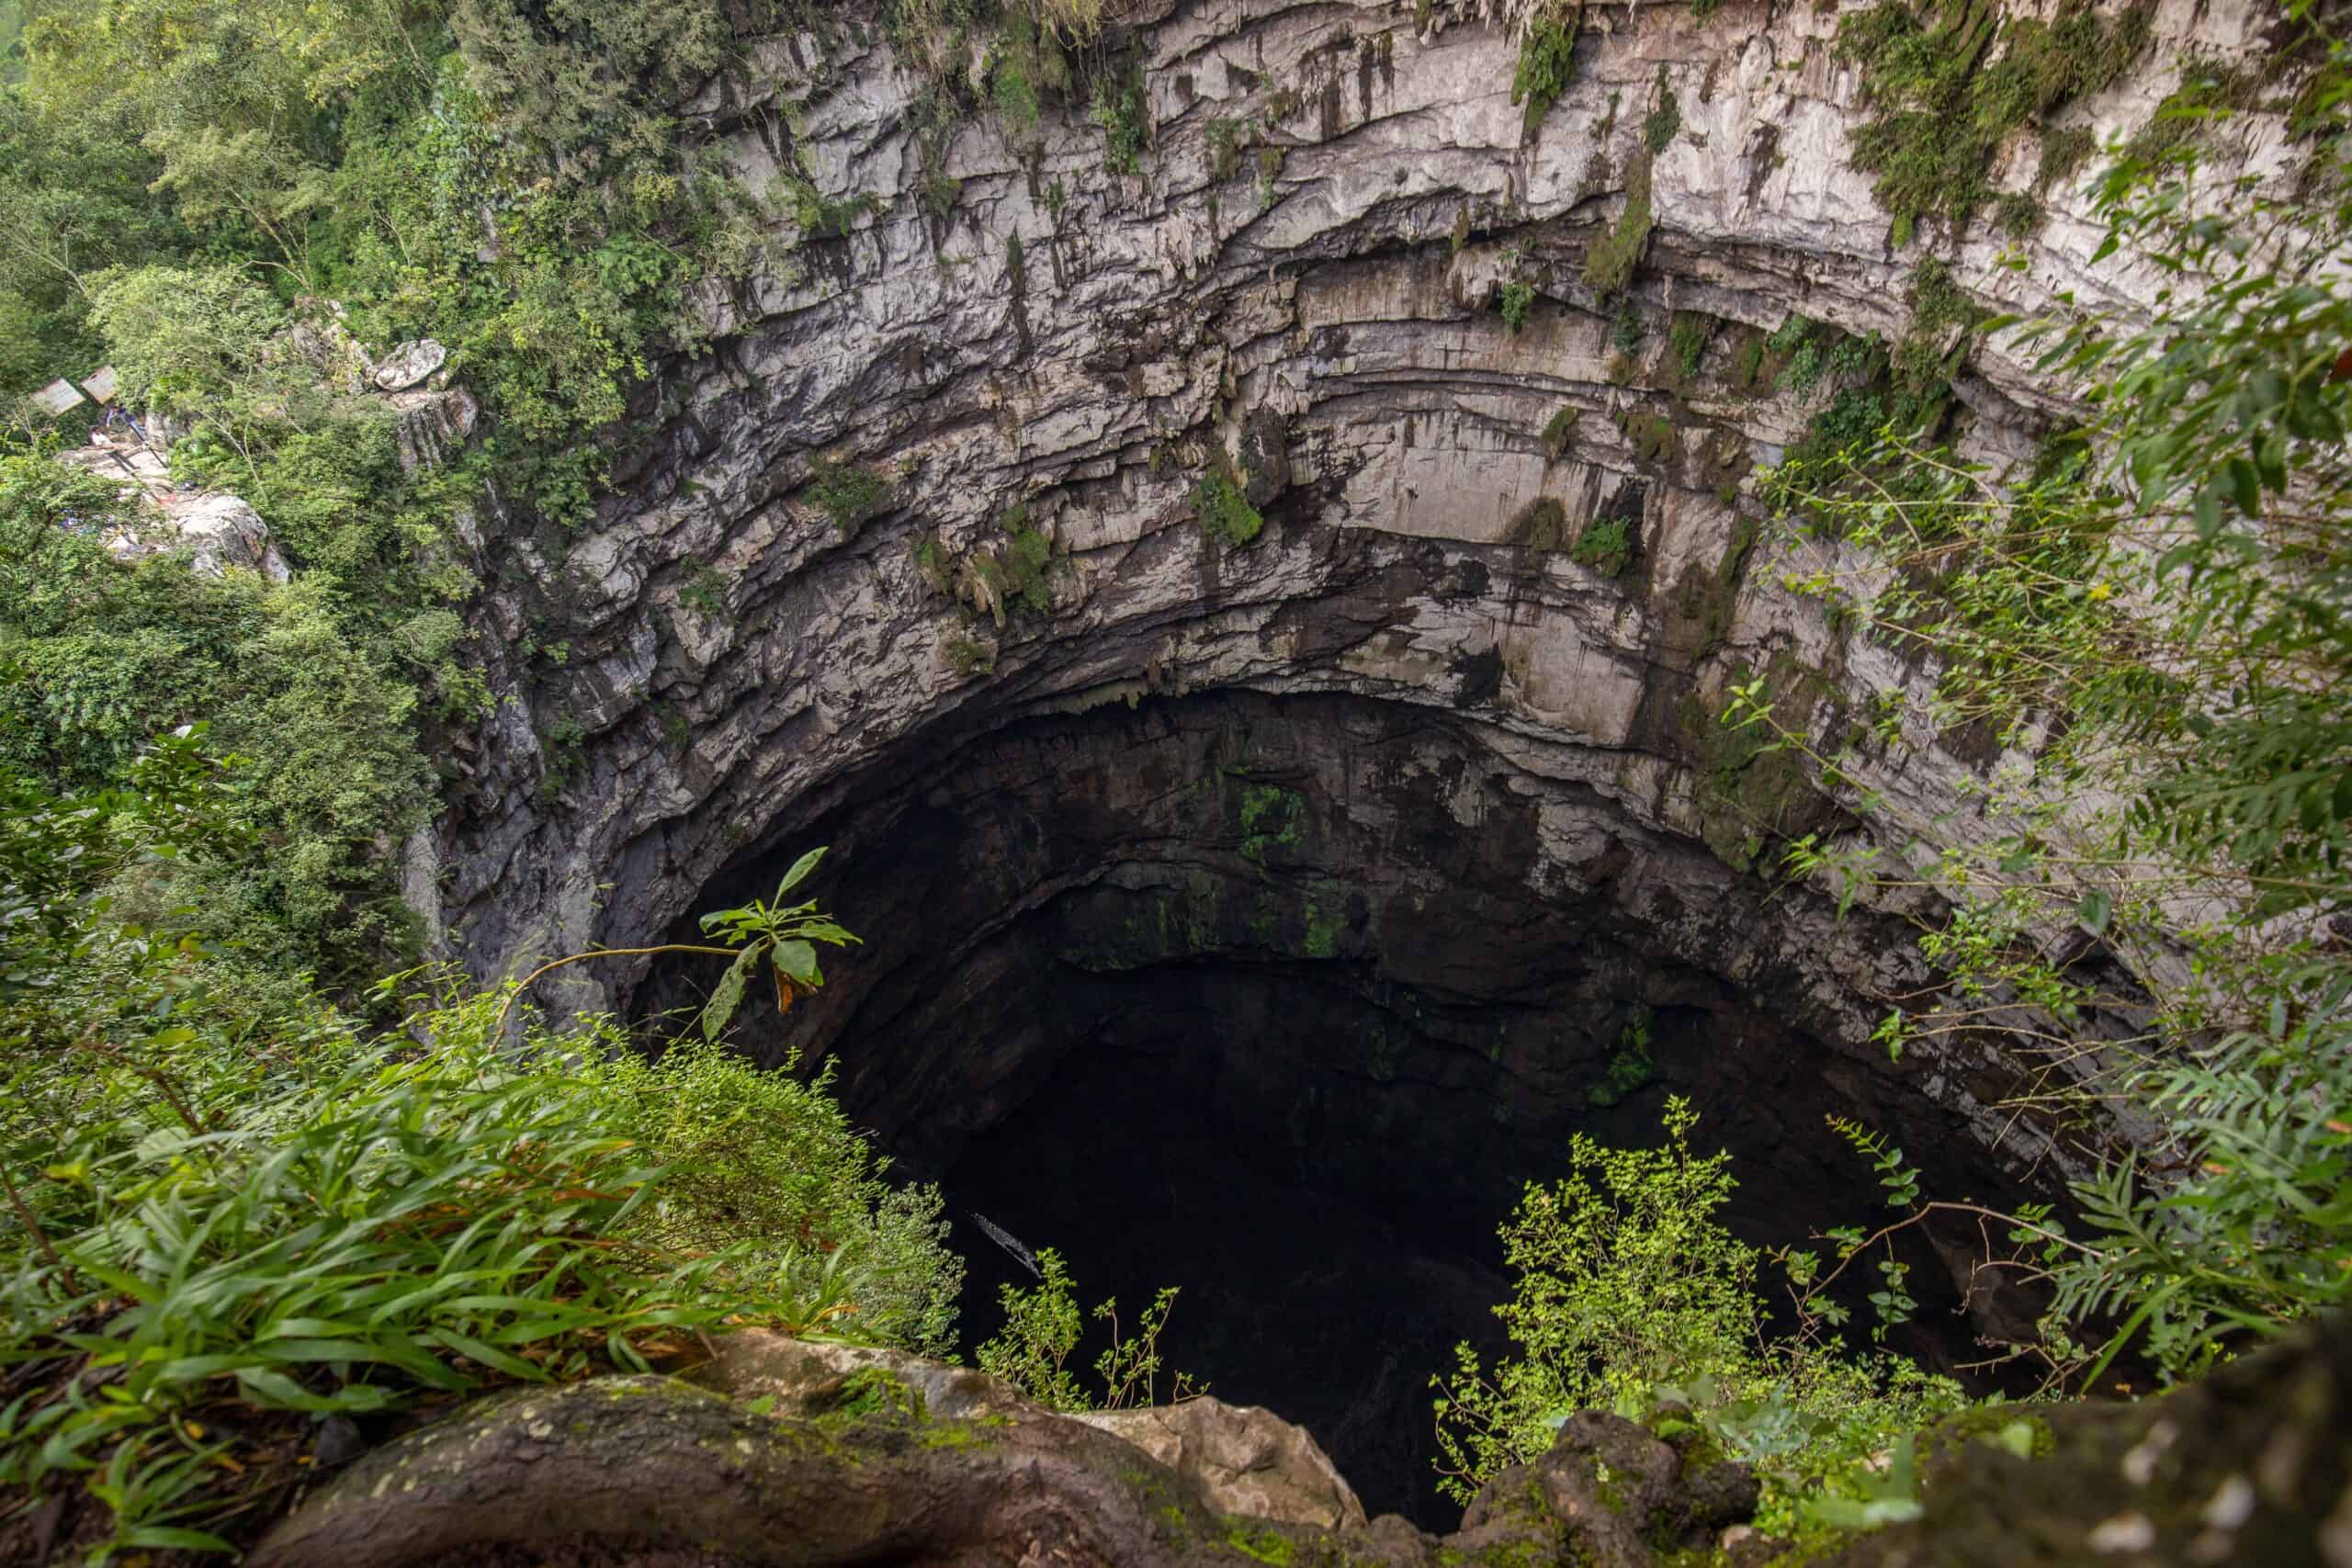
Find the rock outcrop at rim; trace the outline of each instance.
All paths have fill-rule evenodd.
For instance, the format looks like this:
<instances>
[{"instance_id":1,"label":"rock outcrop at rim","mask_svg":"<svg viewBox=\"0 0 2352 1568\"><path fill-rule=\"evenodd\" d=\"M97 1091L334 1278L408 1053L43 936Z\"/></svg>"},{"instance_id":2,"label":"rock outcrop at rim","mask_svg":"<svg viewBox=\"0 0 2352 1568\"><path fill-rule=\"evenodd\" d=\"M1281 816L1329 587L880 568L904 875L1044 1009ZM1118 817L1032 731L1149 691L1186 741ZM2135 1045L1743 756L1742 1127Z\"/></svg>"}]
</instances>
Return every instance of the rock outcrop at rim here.
<instances>
[{"instance_id":1,"label":"rock outcrop at rim","mask_svg":"<svg viewBox=\"0 0 2352 1568\"><path fill-rule=\"evenodd\" d=\"M1003 1384L966 1369L754 1337L748 1350L727 1342L694 1384L649 1375L512 1392L480 1401L367 1455L322 1484L266 1536L250 1560L267 1568L557 1564L610 1568L808 1568L834 1563L1380 1564L1389 1568L1584 1562L1628 1568L1704 1559L1738 1565L1773 1562L1787 1547L1745 1523L1758 1504L1758 1480L1685 1422L1666 1440L1623 1416L1573 1414L1548 1452L1496 1474L1453 1533L1433 1537L1394 1516L1327 1521L1292 1507L1258 1514L1268 1494L1031 1404ZM2343 1562L2352 1556L2352 1480L2342 1438L2352 1390L2352 1342L2339 1324L2307 1330L2172 1393L2129 1405L2094 1403L1981 1408L1950 1418L1923 1436L1920 1515L1813 1558L1857 1568L2125 1562L2157 1568L2220 1562ZM1314 1493L1340 1481L1294 1428L1285 1478Z\"/></svg>"},{"instance_id":2,"label":"rock outcrop at rim","mask_svg":"<svg viewBox=\"0 0 2352 1568\"><path fill-rule=\"evenodd\" d=\"M508 703L448 753L447 812L408 845L408 885L445 947L484 973L669 927L728 869L789 841L910 746L948 767L958 739L1034 715L1222 688L1333 694L1442 711L1534 795L1602 800L1632 836L1677 845L1705 878L1751 876L1782 834L1854 829L1803 770L1758 765L1714 723L1734 678L1766 672L1786 712L1828 735L1888 693L1920 694L1921 670L1833 633L1815 606L1781 590L1782 547L1757 539L1752 473L1804 429L1807 399L1738 389L1739 349L1796 312L1856 333L1908 331L1905 280L1930 252L1984 305L2039 308L2060 293L2129 307L2153 282L2090 258L2102 231L2062 188L2016 270L1991 234L1924 236L1899 252L1848 151L1861 83L1835 50L1838 11L1729 0L1706 17L1669 4L1589 13L1577 82L1523 141L1510 32L1446 6L1210 4L1153 7L1125 24L1152 124L1138 174L1107 172L1101 131L1070 107L1018 138L981 113L926 141L909 109L923 88L861 12L754 46L692 109L750 190L804 176L838 235L777 219L769 265L708 300L709 350L658 367L593 526L489 547L481 624ZM1627 907L1666 950L1736 980L1772 969L1809 1027L1858 1050L1917 961L1805 890L1784 889L1774 923ZM1982 736L1938 734L1914 699L1900 743L1860 773L1900 832L1969 833L1962 784L1996 761ZM2105 137L2145 122L2187 50L2235 57L2261 48L2253 7L2163 5L2135 70L2062 117ZM1992 345L1956 377L1968 449L1996 461L2020 457L2060 407L2017 355ZM1652 232L1625 295L1646 324L1630 347L1582 276L1588 248L1623 221L1632 169L1645 169ZM1975 1043L1918 1066L1921 1092L1968 1114L2019 1164L2063 1152L1981 1111L2008 1069ZM1245 548L1206 535L1188 498L1204 477L1227 468L1266 519ZM1565 829L1541 838L1527 876L1573 887L1611 847ZM641 974L618 961L568 969L548 997L577 1008L625 1001ZM1557 548L1597 517L1623 521L1637 550L1615 577ZM2277 117L2251 116L2232 155L2256 174L2283 164ZM1019 529L1051 546L1018 597L1003 582ZM1706 317L1708 342L1687 371L1666 329L1675 311ZM1641 122L1669 90L1681 123L1653 154ZM1494 306L1507 280L1534 290L1517 330ZM2034 137L2018 135L2000 178L2027 183Z\"/></svg>"}]
</instances>

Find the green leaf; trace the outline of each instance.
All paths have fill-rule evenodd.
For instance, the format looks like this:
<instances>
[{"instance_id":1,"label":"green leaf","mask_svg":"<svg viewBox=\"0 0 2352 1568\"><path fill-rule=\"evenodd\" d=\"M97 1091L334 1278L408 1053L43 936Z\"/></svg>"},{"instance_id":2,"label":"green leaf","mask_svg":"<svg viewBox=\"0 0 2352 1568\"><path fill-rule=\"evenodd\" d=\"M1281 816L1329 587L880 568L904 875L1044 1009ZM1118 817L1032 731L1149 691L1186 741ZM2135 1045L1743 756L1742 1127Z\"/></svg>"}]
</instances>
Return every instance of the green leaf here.
<instances>
[{"instance_id":1,"label":"green leaf","mask_svg":"<svg viewBox=\"0 0 2352 1568\"><path fill-rule=\"evenodd\" d=\"M715 987L700 1016L700 1027L706 1041L716 1042L726 1028L741 1001L752 964L761 955L761 948L755 945L745 950L729 966Z\"/></svg>"},{"instance_id":2,"label":"green leaf","mask_svg":"<svg viewBox=\"0 0 2352 1568\"><path fill-rule=\"evenodd\" d=\"M175 1550L197 1551L233 1552L236 1548L220 1537L198 1530L171 1527L148 1525L134 1527L123 1540L123 1544L135 1549Z\"/></svg>"},{"instance_id":3,"label":"green leaf","mask_svg":"<svg viewBox=\"0 0 2352 1568\"><path fill-rule=\"evenodd\" d=\"M2095 889L2085 893L2078 906L2077 920L2082 927L2095 935L2104 935L2108 929L2112 911L2112 897L2105 891Z\"/></svg>"},{"instance_id":4,"label":"green leaf","mask_svg":"<svg viewBox=\"0 0 2352 1568\"><path fill-rule=\"evenodd\" d=\"M786 894L810 874L827 852L827 847L820 846L803 854L786 873L777 887L775 902L781 903Z\"/></svg>"},{"instance_id":5,"label":"green leaf","mask_svg":"<svg viewBox=\"0 0 2352 1568\"><path fill-rule=\"evenodd\" d=\"M820 987L823 982L813 945L804 941L787 941L774 944L773 956L776 969L797 984L811 989Z\"/></svg>"}]
</instances>

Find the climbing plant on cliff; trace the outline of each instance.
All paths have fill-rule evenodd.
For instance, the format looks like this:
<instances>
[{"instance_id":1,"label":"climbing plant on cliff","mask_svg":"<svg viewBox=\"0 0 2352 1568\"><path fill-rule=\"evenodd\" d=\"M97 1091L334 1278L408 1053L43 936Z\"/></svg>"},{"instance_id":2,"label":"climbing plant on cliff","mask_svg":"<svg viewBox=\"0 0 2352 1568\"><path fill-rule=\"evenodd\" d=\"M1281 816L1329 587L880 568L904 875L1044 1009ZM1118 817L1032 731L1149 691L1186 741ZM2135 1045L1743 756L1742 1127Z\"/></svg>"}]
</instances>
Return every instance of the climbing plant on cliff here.
<instances>
[{"instance_id":1,"label":"climbing plant on cliff","mask_svg":"<svg viewBox=\"0 0 2352 1568\"><path fill-rule=\"evenodd\" d=\"M2020 1109L2052 1128L2153 1115L2159 1132L2138 1147L2075 1133L2098 1174L2076 1189L2087 1230L2041 1258L2058 1292L2049 1338L2065 1362L2096 1371L2128 1343L2177 1377L2352 1294L2352 299L2339 265L2352 236L2352 165L2346 163L2346 51L2293 6L2307 69L2292 114L2317 149L2290 192L2211 178L2194 137L2158 137L2121 149L2101 196L2112 229L2105 247L2170 279L2151 321L2079 313L1993 324L2081 400L2080 427L2054 433L2026 470L1998 474L1896 430L1784 468L1773 480L1799 560L1788 582L1832 604L1861 634L1931 664L1937 685L1924 706L1890 691L1875 734L1824 747L1786 722L1759 686L1740 693L1731 716L1804 750L1867 818L1881 804L1864 784L1875 748L1972 732L2001 750L1973 802L1990 829L1982 848L1927 853L1895 832L1871 845L1803 840L1792 863L1845 886L1930 890L1951 909L1922 938L1949 984L1891 1012L1883 1037L1896 1051L1992 1023L2042 1058L2040 1083ZM2081 1325L2120 1320L2121 1329L2074 1353Z\"/></svg>"}]
</instances>

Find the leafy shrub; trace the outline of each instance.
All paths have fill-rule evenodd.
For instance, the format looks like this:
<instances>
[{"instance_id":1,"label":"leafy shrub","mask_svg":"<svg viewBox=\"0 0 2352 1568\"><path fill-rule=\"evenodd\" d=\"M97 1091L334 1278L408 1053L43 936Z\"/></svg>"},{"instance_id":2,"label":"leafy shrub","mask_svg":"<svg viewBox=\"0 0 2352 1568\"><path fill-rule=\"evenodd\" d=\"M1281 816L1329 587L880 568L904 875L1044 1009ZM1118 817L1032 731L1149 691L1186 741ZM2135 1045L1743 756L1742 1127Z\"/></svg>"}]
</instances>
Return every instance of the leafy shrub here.
<instances>
[{"instance_id":1,"label":"leafy shrub","mask_svg":"<svg viewBox=\"0 0 2352 1568\"><path fill-rule=\"evenodd\" d=\"M1498 1471L1544 1451L1565 1416L1586 1407L1645 1413L1662 1398L1686 1403L1732 1454L1757 1463L1767 1486L1763 1522L1792 1526L1799 1498L1847 1486L1890 1438L1960 1404L1959 1390L1886 1355L1853 1359L1804 1333L1775 1338L1758 1291L1758 1253L1732 1237L1715 1216L1734 1188L1724 1154L1697 1155L1688 1142L1697 1118L1684 1100L1669 1097L1661 1120L1667 1140L1655 1150L1608 1149L1580 1133L1571 1139L1568 1176L1548 1186L1532 1184L1500 1234L1515 1280L1512 1298L1495 1309L1516 1351L1489 1369L1467 1344L1457 1348L1454 1372L1436 1378L1440 1490L1464 1503Z\"/></svg>"},{"instance_id":2,"label":"leafy shrub","mask_svg":"<svg viewBox=\"0 0 2352 1568\"><path fill-rule=\"evenodd\" d=\"M251 391L269 351L269 336L285 321L285 310L276 299L239 267L212 265L181 267L159 265L110 269L87 280L92 324L105 335L119 376L119 396L126 407L153 406L177 412L209 412Z\"/></svg>"},{"instance_id":3,"label":"leafy shrub","mask_svg":"<svg viewBox=\"0 0 2352 1568\"><path fill-rule=\"evenodd\" d=\"M2229 215L2183 218L2177 183L2199 159L2194 137L2124 148L2100 190L2109 241L2176 280L2154 321L2070 318L2019 329L2060 382L2093 394L2096 418L2007 477L1982 472L1903 419L1858 407L1837 441L1807 439L1767 489L1807 533L1836 532L1875 572L1876 588L1807 581L1860 637L1936 661L1935 722L1970 726L2033 752L2034 791L1992 806L1986 840L1930 874L1953 911L1921 944L1947 977L1949 1003L1889 1016L1881 1035L1891 1053L1977 1005L2019 1003L2053 1061L2098 1041L2100 1070L2083 1077L2040 1075L2025 1093L2070 1115L2151 1115L2162 1129L2151 1147L2114 1146L2074 1195L2086 1225L2063 1228L2040 1213L2011 1215L2000 1266L2045 1271L2056 1286L2052 1315L2025 1347L2057 1379L2094 1380L2128 1346L2174 1379L2346 1302L2352 1223L2338 1201L2352 1156L2346 1121L2352 963L2322 922L2350 901L2352 725L2345 648L2347 487L2339 446L2352 421L2352 386L2325 373L2352 333L2352 299L2326 265L2352 229L2341 148L2324 152L2291 201L2244 189ZM2132 1038L2101 1036L2106 993L2028 936L2042 930L2106 949L2150 987ZM1847 896L1911 874L1807 840L1791 847L1793 870L1834 877ZM1922 269L1913 302L1920 316L1971 320L1940 275ZM1794 731L1754 692L1733 704L1733 716L1792 749ZM2251 235L2292 232L2274 253L2249 246ZM2199 95L2237 90L2207 77Z\"/></svg>"},{"instance_id":4,"label":"leafy shrub","mask_svg":"<svg viewBox=\"0 0 2352 1568\"><path fill-rule=\"evenodd\" d=\"M1532 284L1515 279L1504 284L1498 291L1498 305L1508 333L1514 334L1522 330L1531 310L1535 292Z\"/></svg>"},{"instance_id":5,"label":"leafy shrub","mask_svg":"<svg viewBox=\"0 0 2352 1568\"><path fill-rule=\"evenodd\" d=\"M1637 547L1632 521L1619 516L1592 519L1579 535L1571 552L1571 560L1592 568L1605 577L1615 578L1629 566Z\"/></svg>"},{"instance_id":6,"label":"leafy shrub","mask_svg":"<svg viewBox=\"0 0 2352 1568\"><path fill-rule=\"evenodd\" d=\"M1263 528L1264 518L1249 502L1238 481L1220 464L1203 476L1191 491L1191 504L1205 535L1238 548L1253 541Z\"/></svg>"},{"instance_id":7,"label":"leafy shrub","mask_svg":"<svg viewBox=\"0 0 2352 1568\"><path fill-rule=\"evenodd\" d=\"M1597 1109L1611 1108L1649 1082L1654 1067L1650 1057L1652 1014L1650 1009L1638 1006L1621 1032L1619 1047L1611 1059L1601 1080L1588 1090L1588 1102Z\"/></svg>"},{"instance_id":8,"label":"leafy shrub","mask_svg":"<svg viewBox=\"0 0 2352 1568\"><path fill-rule=\"evenodd\" d=\"M1091 1316L1108 1325L1109 1343L1092 1364L1104 1387L1099 1402L1065 1366L1082 1336L1083 1324L1067 1264L1056 1250L1043 1247L1035 1256L1039 1282L1035 1288L1000 1286L999 1300L1006 1319L1000 1333L979 1346L975 1357L983 1370L1013 1384L1030 1398L1056 1410L1114 1409L1156 1404L1163 1359L1157 1344L1178 1292L1175 1287L1162 1288L1140 1316L1134 1336L1120 1334L1115 1299L1107 1299L1094 1308ZM1188 1373L1175 1372L1170 1382L1170 1403L1177 1403L1199 1392Z\"/></svg>"},{"instance_id":9,"label":"leafy shrub","mask_svg":"<svg viewBox=\"0 0 2352 1568\"><path fill-rule=\"evenodd\" d=\"M1090 113L1105 136L1104 167L1115 174L1132 175L1139 172L1141 153L1149 141L1151 129L1140 71L1132 67L1123 73L1105 75L1098 85Z\"/></svg>"},{"instance_id":10,"label":"leafy shrub","mask_svg":"<svg viewBox=\"0 0 2352 1568\"><path fill-rule=\"evenodd\" d=\"M1670 88L1664 85L1662 69L1658 105L1645 118L1642 135L1645 147L1653 154L1662 152L1681 127L1682 119L1678 99Z\"/></svg>"},{"instance_id":11,"label":"leafy shrub","mask_svg":"<svg viewBox=\"0 0 2352 1568\"><path fill-rule=\"evenodd\" d=\"M337 979L359 978L410 940L409 921L372 842L405 832L430 791L411 727L420 696L396 668L390 647L372 651L342 622L331 576L278 586L254 573L200 577L169 558L117 561L99 538L102 530L133 519L115 487L35 457L0 457L0 769L55 792L101 789L121 779L149 737L206 720L218 745L250 760L229 775L242 811L270 837L269 850L173 873L181 898L204 906L213 928L298 967L322 967ZM411 652L435 658L430 643Z\"/></svg>"}]
</instances>

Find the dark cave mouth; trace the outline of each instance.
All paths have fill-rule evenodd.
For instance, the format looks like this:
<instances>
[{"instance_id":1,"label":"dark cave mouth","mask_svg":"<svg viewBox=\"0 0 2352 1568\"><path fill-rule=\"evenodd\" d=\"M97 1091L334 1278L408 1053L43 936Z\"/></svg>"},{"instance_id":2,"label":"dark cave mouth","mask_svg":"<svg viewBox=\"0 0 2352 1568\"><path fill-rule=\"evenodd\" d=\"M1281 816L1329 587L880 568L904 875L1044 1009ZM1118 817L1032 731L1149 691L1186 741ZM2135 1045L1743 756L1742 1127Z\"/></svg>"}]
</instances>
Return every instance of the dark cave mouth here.
<instances>
[{"instance_id":1,"label":"dark cave mouth","mask_svg":"<svg viewBox=\"0 0 2352 1568\"><path fill-rule=\"evenodd\" d=\"M1160 1351L1229 1403L1264 1405L1310 1429L1373 1510L1441 1525L1453 1513L1434 1493L1430 1375L1451 1368L1457 1341L1500 1350L1492 1309L1510 1291L1496 1231L1528 1183L1563 1176L1572 1132L1613 1144L1654 1143L1668 1094L1693 1100L1702 1144L1728 1147L1740 1185L1724 1218L1747 1241L1781 1245L1867 1217L1876 1191L1824 1119L1854 1115L1895 1135L1953 1190L2006 1196L2005 1183L1908 1073L1816 1027L1808 976L1758 951L1769 902L1695 843L1644 829L1595 789L1507 763L1478 727L1450 715L1347 698L1212 694L1018 719L951 746L915 746L765 853L747 856L711 889L707 908L775 881L778 859L829 842L823 896L866 943L782 1031L746 1043L763 1057L838 1055L841 1100L907 1175L943 1185L971 1272L963 1306L967 1346L998 1328L997 1287L1030 1280L973 1223L975 1213L1069 1260L1083 1306L1115 1296L1125 1325L1163 1284L1181 1288ZM1919 1324L1900 1348L1940 1370L1973 1355L1957 1279L1923 1239L1913 1260ZM695 976L659 970L638 995L641 1008L685 1001ZM1103 1337L1096 1328L1072 1362L1090 1363Z\"/></svg>"}]
</instances>

